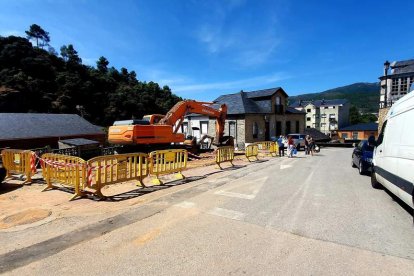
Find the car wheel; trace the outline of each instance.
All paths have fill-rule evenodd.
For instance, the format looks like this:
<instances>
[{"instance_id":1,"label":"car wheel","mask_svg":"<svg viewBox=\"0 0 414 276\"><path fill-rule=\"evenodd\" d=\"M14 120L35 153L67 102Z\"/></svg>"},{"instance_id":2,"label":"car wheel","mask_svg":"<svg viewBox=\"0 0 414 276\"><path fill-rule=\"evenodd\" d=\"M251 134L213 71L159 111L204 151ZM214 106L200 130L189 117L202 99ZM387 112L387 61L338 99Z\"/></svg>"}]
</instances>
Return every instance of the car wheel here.
<instances>
[{"instance_id":1,"label":"car wheel","mask_svg":"<svg viewBox=\"0 0 414 276\"><path fill-rule=\"evenodd\" d=\"M377 189L381 189L382 187L382 185L377 181L375 172L376 171L372 170L371 175L371 184L373 188Z\"/></svg>"},{"instance_id":2,"label":"car wheel","mask_svg":"<svg viewBox=\"0 0 414 276\"><path fill-rule=\"evenodd\" d=\"M353 163L353 159L352 157L351 163L352 167L355 168L356 168L356 166L354 162Z\"/></svg>"},{"instance_id":3,"label":"car wheel","mask_svg":"<svg viewBox=\"0 0 414 276\"><path fill-rule=\"evenodd\" d=\"M362 161L359 161L359 174L362 175L365 173L365 170L364 170Z\"/></svg>"}]
</instances>

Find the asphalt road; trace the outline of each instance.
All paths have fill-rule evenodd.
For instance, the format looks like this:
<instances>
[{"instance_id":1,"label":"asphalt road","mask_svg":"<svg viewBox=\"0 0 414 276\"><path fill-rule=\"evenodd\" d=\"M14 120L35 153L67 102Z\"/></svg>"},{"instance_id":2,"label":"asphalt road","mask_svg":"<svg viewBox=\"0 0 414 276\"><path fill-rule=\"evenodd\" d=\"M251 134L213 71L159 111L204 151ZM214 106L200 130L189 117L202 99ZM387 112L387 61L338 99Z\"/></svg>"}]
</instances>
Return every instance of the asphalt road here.
<instances>
[{"instance_id":1,"label":"asphalt road","mask_svg":"<svg viewBox=\"0 0 414 276\"><path fill-rule=\"evenodd\" d=\"M188 188L143 205L107 220L96 223L47 241L0 256L0 272L18 275L76 274L111 275L115 274L146 275L272 275L283 274L318 275L414 275L414 231L412 215L399 203L383 190L376 190L371 187L369 177L360 175L350 164L352 149L333 149L324 149L316 156L305 156L302 151L297 158L277 158L224 173L219 177L204 179Z\"/></svg>"}]
</instances>

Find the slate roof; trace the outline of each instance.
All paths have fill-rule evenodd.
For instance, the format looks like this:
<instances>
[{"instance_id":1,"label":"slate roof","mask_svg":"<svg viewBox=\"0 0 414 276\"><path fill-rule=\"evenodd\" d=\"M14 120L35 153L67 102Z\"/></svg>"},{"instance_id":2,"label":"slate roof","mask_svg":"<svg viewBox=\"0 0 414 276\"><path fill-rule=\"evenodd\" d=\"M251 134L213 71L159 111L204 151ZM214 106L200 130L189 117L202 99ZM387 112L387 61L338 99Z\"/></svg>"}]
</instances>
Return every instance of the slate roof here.
<instances>
[{"instance_id":1,"label":"slate roof","mask_svg":"<svg viewBox=\"0 0 414 276\"><path fill-rule=\"evenodd\" d=\"M222 95L213 101L214 103L221 104L225 103L228 108L228 114L256 114L271 113L272 108L271 103L269 100L270 97L279 91L287 96L286 92L282 88L278 87L269 89L253 91L249 92L242 92L231 94Z\"/></svg>"},{"instance_id":2,"label":"slate roof","mask_svg":"<svg viewBox=\"0 0 414 276\"><path fill-rule=\"evenodd\" d=\"M25 139L47 137L63 137L79 135L105 134L101 129L101 128L90 123L81 117L75 114L48 114L26 113L0 113L0 140L6 140Z\"/></svg>"},{"instance_id":3,"label":"slate roof","mask_svg":"<svg viewBox=\"0 0 414 276\"><path fill-rule=\"evenodd\" d=\"M306 101L302 101L300 100L296 101L289 106L290 107L294 108L299 107L304 107L310 103L314 105L316 106L314 107L329 106L334 106L343 105L347 103L348 101L345 99L333 99L331 100L322 100Z\"/></svg>"},{"instance_id":4,"label":"slate roof","mask_svg":"<svg viewBox=\"0 0 414 276\"><path fill-rule=\"evenodd\" d=\"M302 111L296 109L291 107L287 107L286 109L286 113L295 114L306 114L306 112L302 110Z\"/></svg>"},{"instance_id":5,"label":"slate roof","mask_svg":"<svg viewBox=\"0 0 414 276\"><path fill-rule=\"evenodd\" d=\"M357 124L341 128L340 131L378 131L378 123L359 123L361 124Z\"/></svg>"},{"instance_id":6,"label":"slate roof","mask_svg":"<svg viewBox=\"0 0 414 276\"><path fill-rule=\"evenodd\" d=\"M329 141L332 139L327 135L326 135L318 130L314 128L305 128L304 133L306 135L310 135L313 139L314 141L319 142L325 141Z\"/></svg>"},{"instance_id":7,"label":"slate roof","mask_svg":"<svg viewBox=\"0 0 414 276\"><path fill-rule=\"evenodd\" d=\"M392 63L391 67L392 71L392 74L412 73L414 72L414 59L410 59L412 60L398 61L396 61Z\"/></svg>"},{"instance_id":8,"label":"slate roof","mask_svg":"<svg viewBox=\"0 0 414 276\"><path fill-rule=\"evenodd\" d=\"M274 94L280 90L287 98L288 96L284 90L280 87L275 87L277 88L272 88L268 89L245 92L248 98L257 98L266 97L270 97Z\"/></svg>"},{"instance_id":9,"label":"slate roof","mask_svg":"<svg viewBox=\"0 0 414 276\"><path fill-rule=\"evenodd\" d=\"M97 141L92 140L83 138L73 138L75 139L71 139L59 140L60 143L62 143L73 146L77 146L92 145L99 144L99 142Z\"/></svg>"}]
</instances>

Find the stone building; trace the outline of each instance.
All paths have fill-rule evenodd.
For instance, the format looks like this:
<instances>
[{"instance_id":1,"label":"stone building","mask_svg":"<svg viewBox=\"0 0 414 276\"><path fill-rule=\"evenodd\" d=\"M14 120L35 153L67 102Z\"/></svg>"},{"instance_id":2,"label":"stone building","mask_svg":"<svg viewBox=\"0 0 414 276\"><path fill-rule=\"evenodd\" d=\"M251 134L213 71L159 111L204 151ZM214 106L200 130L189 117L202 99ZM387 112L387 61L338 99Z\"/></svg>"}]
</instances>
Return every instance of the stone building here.
<instances>
[{"instance_id":1,"label":"stone building","mask_svg":"<svg viewBox=\"0 0 414 276\"><path fill-rule=\"evenodd\" d=\"M327 135L331 135L339 129L349 124L349 112L350 106L349 102L345 99L335 99L333 100L326 100L304 101L300 100L293 103L290 107L300 111L306 112L306 128L314 128L318 130Z\"/></svg>"},{"instance_id":2,"label":"stone building","mask_svg":"<svg viewBox=\"0 0 414 276\"><path fill-rule=\"evenodd\" d=\"M384 119L389 109L393 103L405 95L410 92L410 87L414 82L414 59L409 60L401 61L395 61L391 63L387 61L384 64L384 72L383 76L379 77L381 86L380 91L380 101L379 118L378 122L379 126L379 132L380 132Z\"/></svg>"},{"instance_id":3,"label":"stone building","mask_svg":"<svg viewBox=\"0 0 414 276\"><path fill-rule=\"evenodd\" d=\"M268 141L282 134L285 135L291 133L303 133L305 126L305 112L300 111L286 106L288 95L281 87L268 89L248 92L242 91L238 93L222 95L213 102L221 105L226 104L228 108L227 118L225 126L225 135L229 135L235 137L235 145L242 150L246 144L261 141ZM215 120L211 118L208 124L208 135L215 136Z\"/></svg>"}]
</instances>

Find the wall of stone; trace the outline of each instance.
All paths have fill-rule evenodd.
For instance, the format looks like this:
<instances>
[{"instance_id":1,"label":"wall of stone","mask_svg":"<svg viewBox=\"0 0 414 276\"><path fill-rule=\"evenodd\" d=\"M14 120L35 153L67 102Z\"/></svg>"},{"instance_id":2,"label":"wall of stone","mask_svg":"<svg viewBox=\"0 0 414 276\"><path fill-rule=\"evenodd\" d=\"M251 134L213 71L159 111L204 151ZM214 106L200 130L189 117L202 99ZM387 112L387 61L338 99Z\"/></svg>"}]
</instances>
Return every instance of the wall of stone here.
<instances>
[{"instance_id":1,"label":"wall of stone","mask_svg":"<svg viewBox=\"0 0 414 276\"><path fill-rule=\"evenodd\" d=\"M378 124L378 133L381 133L382 126L386 117L387 114L390 108L391 107L386 107L388 108L381 108L379 109Z\"/></svg>"}]
</instances>

